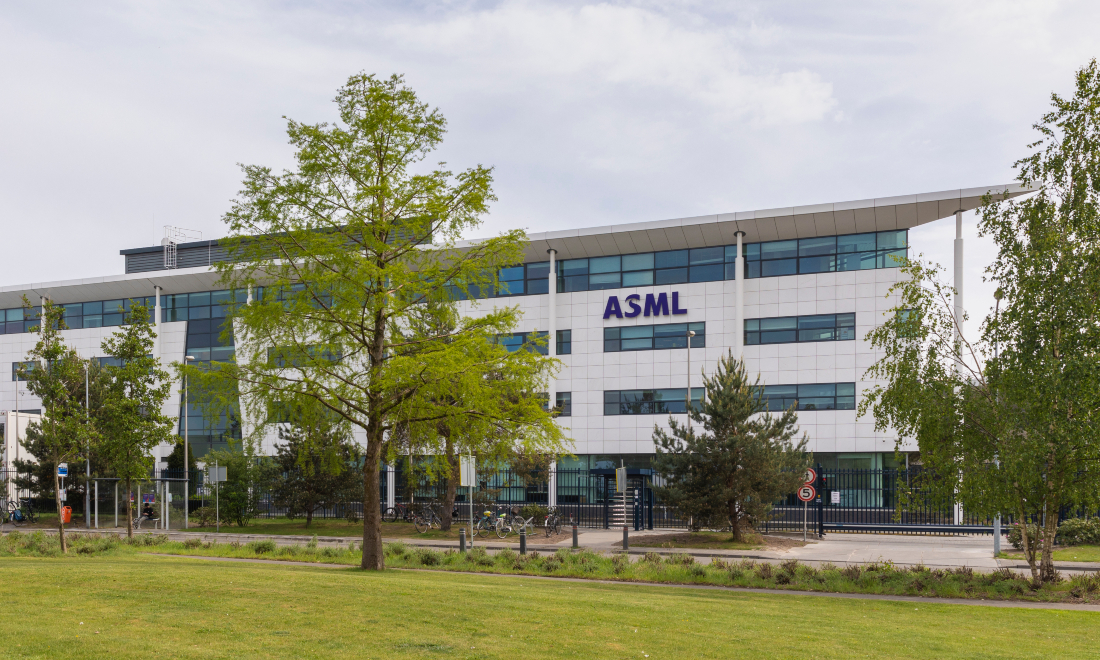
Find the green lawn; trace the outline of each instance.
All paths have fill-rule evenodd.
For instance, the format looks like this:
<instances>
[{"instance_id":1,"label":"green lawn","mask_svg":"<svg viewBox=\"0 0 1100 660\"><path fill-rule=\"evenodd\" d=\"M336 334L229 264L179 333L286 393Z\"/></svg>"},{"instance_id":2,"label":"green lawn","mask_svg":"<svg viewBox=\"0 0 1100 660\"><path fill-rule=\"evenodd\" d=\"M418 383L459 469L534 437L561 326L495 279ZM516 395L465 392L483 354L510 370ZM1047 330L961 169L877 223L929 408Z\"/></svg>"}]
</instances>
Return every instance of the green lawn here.
<instances>
[{"instance_id":1,"label":"green lawn","mask_svg":"<svg viewBox=\"0 0 1100 660\"><path fill-rule=\"evenodd\" d=\"M765 595L626 585L581 584L491 576L411 571L364 572L354 569L228 563L182 558L117 555L58 559L0 557L0 602L6 603L0 625L5 657L203 657L512 658L720 658L743 657L777 658L928 657L940 658L1095 657L1096 629L1100 615L1093 613L855 600L773 594Z\"/></svg>"},{"instance_id":2,"label":"green lawn","mask_svg":"<svg viewBox=\"0 0 1100 660\"><path fill-rule=\"evenodd\" d=\"M1053 553L1053 558L1055 561L1078 562L1100 562L1100 546L1092 545L1082 545L1063 547L1055 546ZM1010 551L1001 555L1010 558L1024 560L1022 552Z\"/></svg>"},{"instance_id":3,"label":"green lawn","mask_svg":"<svg viewBox=\"0 0 1100 660\"><path fill-rule=\"evenodd\" d=\"M672 533L653 536L639 536L631 541L631 547L683 548L688 549L716 549L739 550L762 549L765 545L761 535L751 534L745 536L744 542L734 542L729 533L703 531L695 532Z\"/></svg>"}]
</instances>

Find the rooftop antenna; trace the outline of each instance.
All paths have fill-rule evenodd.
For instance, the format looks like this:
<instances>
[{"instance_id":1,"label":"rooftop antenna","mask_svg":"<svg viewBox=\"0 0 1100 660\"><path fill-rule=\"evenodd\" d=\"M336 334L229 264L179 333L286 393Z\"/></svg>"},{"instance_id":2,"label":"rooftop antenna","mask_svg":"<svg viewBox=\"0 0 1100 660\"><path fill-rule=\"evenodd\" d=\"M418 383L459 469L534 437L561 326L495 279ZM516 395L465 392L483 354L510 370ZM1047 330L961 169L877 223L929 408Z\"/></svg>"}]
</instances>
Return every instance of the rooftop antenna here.
<instances>
[{"instance_id":1,"label":"rooftop antenna","mask_svg":"<svg viewBox=\"0 0 1100 660\"><path fill-rule=\"evenodd\" d=\"M164 269L174 269L178 267L177 256L177 245L188 240L201 240L202 236L201 231L193 230L165 225L164 228L164 237L161 242L164 249Z\"/></svg>"}]
</instances>

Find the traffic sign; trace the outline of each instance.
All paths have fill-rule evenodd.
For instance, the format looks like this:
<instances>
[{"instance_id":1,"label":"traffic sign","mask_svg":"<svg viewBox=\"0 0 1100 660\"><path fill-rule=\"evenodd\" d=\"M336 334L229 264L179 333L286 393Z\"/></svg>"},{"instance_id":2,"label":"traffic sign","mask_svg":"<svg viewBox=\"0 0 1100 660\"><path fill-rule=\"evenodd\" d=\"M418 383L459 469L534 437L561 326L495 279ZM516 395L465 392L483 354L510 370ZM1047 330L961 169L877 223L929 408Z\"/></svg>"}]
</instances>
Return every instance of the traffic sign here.
<instances>
[{"instance_id":1,"label":"traffic sign","mask_svg":"<svg viewBox=\"0 0 1100 660\"><path fill-rule=\"evenodd\" d=\"M811 468L807 468L804 477L804 484L813 484L816 480L817 474L815 470Z\"/></svg>"},{"instance_id":2,"label":"traffic sign","mask_svg":"<svg viewBox=\"0 0 1100 660\"><path fill-rule=\"evenodd\" d=\"M57 466L57 475L61 477L67 476L68 472L68 468L67 463L59 463Z\"/></svg>"},{"instance_id":3,"label":"traffic sign","mask_svg":"<svg viewBox=\"0 0 1100 660\"><path fill-rule=\"evenodd\" d=\"M804 502L808 502L812 500L816 497L816 492L813 486L809 485L804 485L798 489L797 494L800 500Z\"/></svg>"}]
</instances>

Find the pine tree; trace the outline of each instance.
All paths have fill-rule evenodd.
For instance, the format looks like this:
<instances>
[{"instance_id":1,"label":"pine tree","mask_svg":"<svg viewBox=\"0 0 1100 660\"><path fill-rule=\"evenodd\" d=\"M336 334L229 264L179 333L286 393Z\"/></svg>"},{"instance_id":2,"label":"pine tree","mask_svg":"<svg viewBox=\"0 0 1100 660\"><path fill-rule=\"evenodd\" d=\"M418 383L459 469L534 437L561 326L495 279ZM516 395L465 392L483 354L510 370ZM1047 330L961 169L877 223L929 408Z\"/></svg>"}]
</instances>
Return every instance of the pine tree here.
<instances>
[{"instance_id":1,"label":"pine tree","mask_svg":"<svg viewBox=\"0 0 1100 660\"><path fill-rule=\"evenodd\" d=\"M359 470L360 453L358 448L351 440L345 424L334 423L330 420L319 419L313 422L296 423L287 428L279 428L279 436L285 443L278 446L275 460L281 473L274 481L274 499L276 506L287 507L287 518L305 515L307 527L311 525L315 511L362 499L362 482Z\"/></svg>"},{"instance_id":2,"label":"pine tree","mask_svg":"<svg viewBox=\"0 0 1100 660\"><path fill-rule=\"evenodd\" d=\"M735 541L741 541L745 530L766 518L776 500L795 491L809 462L805 449L807 442L805 435L796 442L797 418L794 405L776 418L767 413L767 404L759 378L754 384L748 381L743 361L734 359L731 352L721 360L714 376L704 378L705 395L701 403L693 405L689 413L694 425L691 429L670 417L670 434L657 427L654 432L656 451L654 470L665 478L665 485L654 489L660 498L693 520L694 525L711 524L724 527L728 520Z\"/></svg>"}]
</instances>

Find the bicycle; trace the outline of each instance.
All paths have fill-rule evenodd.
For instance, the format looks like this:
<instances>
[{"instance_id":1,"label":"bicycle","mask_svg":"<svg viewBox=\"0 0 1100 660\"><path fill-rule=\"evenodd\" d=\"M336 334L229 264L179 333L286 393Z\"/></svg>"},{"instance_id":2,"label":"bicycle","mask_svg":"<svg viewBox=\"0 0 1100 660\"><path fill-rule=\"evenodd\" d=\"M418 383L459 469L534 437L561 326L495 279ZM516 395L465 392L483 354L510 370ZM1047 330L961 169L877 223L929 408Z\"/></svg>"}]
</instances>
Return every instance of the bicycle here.
<instances>
[{"instance_id":1,"label":"bicycle","mask_svg":"<svg viewBox=\"0 0 1100 660\"><path fill-rule=\"evenodd\" d=\"M533 523L535 516L525 519L520 515L515 515L511 521L511 525L517 533L525 532L528 529L532 529L536 526Z\"/></svg>"},{"instance_id":2,"label":"bicycle","mask_svg":"<svg viewBox=\"0 0 1100 660\"><path fill-rule=\"evenodd\" d=\"M544 524L545 533L548 538L561 533L562 521L556 507L550 509L545 519Z\"/></svg>"},{"instance_id":3,"label":"bicycle","mask_svg":"<svg viewBox=\"0 0 1100 660\"><path fill-rule=\"evenodd\" d=\"M387 508L382 517L383 522L393 523L398 521L399 519L405 522L412 522L415 516L405 504L397 504L396 506Z\"/></svg>"},{"instance_id":4,"label":"bicycle","mask_svg":"<svg viewBox=\"0 0 1100 660\"><path fill-rule=\"evenodd\" d=\"M426 533L434 526L438 528L442 528L442 521L431 506L425 505L420 513L415 515L413 519L414 526L418 533Z\"/></svg>"},{"instance_id":5,"label":"bicycle","mask_svg":"<svg viewBox=\"0 0 1100 660\"><path fill-rule=\"evenodd\" d=\"M8 516L9 520L17 527L25 523L38 523L38 518L37 514L34 510L32 502L28 499L20 500L20 504L16 506L15 502L9 502L8 507L9 511Z\"/></svg>"},{"instance_id":6,"label":"bicycle","mask_svg":"<svg viewBox=\"0 0 1100 660\"><path fill-rule=\"evenodd\" d=\"M477 536L488 537L489 533L493 530L496 523L496 519L493 515L492 511L486 510L482 512L482 516L474 527L471 535L476 538Z\"/></svg>"}]
</instances>

